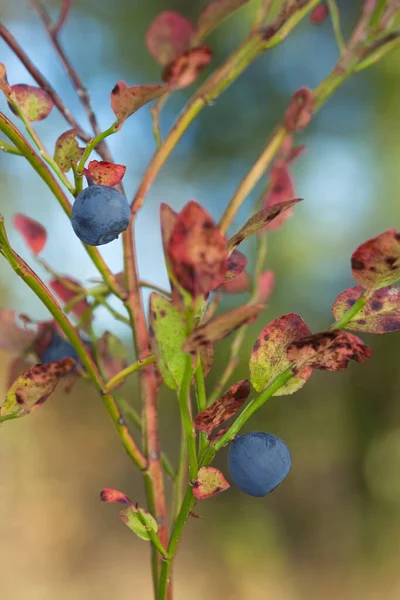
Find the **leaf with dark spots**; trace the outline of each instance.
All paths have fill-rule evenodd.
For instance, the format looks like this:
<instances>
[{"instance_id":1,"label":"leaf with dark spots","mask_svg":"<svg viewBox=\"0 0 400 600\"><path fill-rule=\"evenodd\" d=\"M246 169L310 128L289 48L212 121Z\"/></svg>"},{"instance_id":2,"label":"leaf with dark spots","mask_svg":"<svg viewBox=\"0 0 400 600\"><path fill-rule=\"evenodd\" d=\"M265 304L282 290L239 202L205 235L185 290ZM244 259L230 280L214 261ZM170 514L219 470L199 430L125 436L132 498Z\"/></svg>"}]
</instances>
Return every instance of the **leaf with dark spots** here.
<instances>
[{"instance_id":1,"label":"leaf with dark spots","mask_svg":"<svg viewBox=\"0 0 400 600\"><path fill-rule=\"evenodd\" d=\"M289 132L296 132L305 128L311 120L313 114L315 101L313 91L307 88L301 88L295 92L285 113L284 120L284 125Z\"/></svg>"},{"instance_id":2,"label":"leaf with dark spots","mask_svg":"<svg viewBox=\"0 0 400 600\"><path fill-rule=\"evenodd\" d=\"M108 379L110 379L128 366L127 353L125 346L119 338L106 330L97 342L97 350L100 364L103 372Z\"/></svg>"},{"instance_id":3,"label":"leaf with dark spots","mask_svg":"<svg viewBox=\"0 0 400 600\"><path fill-rule=\"evenodd\" d=\"M195 34L195 40L197 42L203 39L224 20L231 14L250 0L213 0L208 3L201 13L198 20L196 33Z\"/></svg>"},{"instance_id":4,"label":"leaf with dark spots","mask_svg":"<svg viewBox=\"0 0 400 600\"><path fill-rule=\"evenodd\" d=\"M94 161L89 162L87 169L85 169L85 175L91 179L94 184L112 187L120 183L124 175L126 170L125 166L104 161L92 160Z\"/></svg>"},{"instance_id":5,"label":"leaf with dark spots","mask_svg":"<svg viewBox=\"0 0 400 600\"><path fill-rule=\"evenodd\" d=\"M50 113L53 107L53 102L47 92L41 88L25 84L17 84L12 86L10 99L16 102L26 118L30 121L40 121L46 118ZM14 109L10 106L12 110Z\"/></svg>"},{"instance_id":6,"label":"leaf with dark spots","mask_svg":"<svg viewBox=\"0 0 400 600\"><path fill-rule=\"evenodd\" d=\"M248 397L250 392L250 385L248 380L241 380L232 386L222 397L217 400L209 407L196 415L194 422L197 430L206 432L209 437L215 429L237 413Z\"/></svg>"},{"instance_id":7,"label":"leaf with dark spots","mask_svg":"<svg viewBox=\"0 0 400 600\"><path fill-rule=\"evenodd\" d=\"M163 95L167 90L167 86L161 84L149 85L141 85L128 87L124 81L119 81L114 87L111 93L111 107L117 119L116 130L120 129L124 121L130 116L143 106Z\"/></svg>"},{"instance_id":8,"label":"leaf with dark spots","mask_svg":"<svg viewBox=\"0 0 400 600\"><path fill-rule=\"evenodd\" d=\"M362 364L371 356L371 350L361 339L354 335L341 330L333 330L311 335L293 342L288 345L286 351L288 360L295 363L301 368L307 366L312 369L317 369L329 371L334 371L343 370L347 368L351 359Z\"/></svg>"},{"instance_id":9,"label":"leaf with dark spots","mask_svg":"<svg viewBox=\"0 0 400 600\"><path fill-rule=\"evenodd\" d=\"M38 255L43 249L47 240L47 233L45 228L37 221L27 216L20 213L18 213L13 216L13 222L14 226L24 239L24 240L33 254Z\"/></svg>"},{"instance_id":10,"label":"leaf with dark spots","mask_svg":"<svg viewBox=\"0 0 400 600\"><path fill-rule=\"evenodd\" d=\"M203 500L214 496L228 489L230 486L221 471L213 467L201 467L198 473L197 478L192 485L193 494L197 500Z\"/></svg>"},{"instance_id":11,"label":"leaf with dark spots","mask_svg":"<svg viewBox=\"0 0 400 600\"><path fill-rule=\"evenodd\" d=\"M270 297L273 291L275 284L275 276L273 271L268 270L261 273L257 285L257 301L262 303L266 303Z\"/></svg>"},{"instance_id":12,"label":"leaf with dark spots","mask_svg":"<svg viewBox=\"0 0 400 600\"><path fill-rule=\"evenodd\" d=\"M157 366L167 386L176 390L181 386L186 362L186 356L182 349L182 346L187 336L186 329L186 319L184 315L180 313L171 301L156 292L152 292L150 296L150 309L149 313L151 340L151 346L157 360Z\"/></svg>"},{"instance_id":13,"label":"leaf with dark spots","mask_svg":"<svg viewBox=\"0 0 400 600\"><path fill-rule=\"evenodd\" d=\"M280 215L291 208L301 200L300 198L293 198L280 203L265 207L250 218L240 230L229 240L228 245L229 250L233 250L236 247L251 235L263 228L270 223Z\"/></svg>"},{"instance_id":14,"label":"leaf with dark spots","mask_svg":"<svg viewBox=\"0 0 400 600\"><path fill-rule=\"evenodd\" d=\"M57 385L66 375L70 373L75 366L75 361L70 358L65 358L56 362L40 365L34 365L21 374L12 385L7 393L6 400L0 408L0 416L8 415L17 412L19 416L24 416L44 403L55 389Z\"/></svg>"},{"instance_id":15,"label":"leaf with dark spots","mask_svg":"<svg viewBox=\"0 0 400 600\"><path fill-rule=\"evenodd\" d=\"M228 260L228 264L227 271L225 275L224 282L229 281L239 276L244 270L247 264L247 258L240 252L236 250L232 250L234 251L229 255Z\"/></svg>"},{"instance_id":16,"label":"leaf with dark spots","mask_svg":"<svg viewBox=\"0 0 400 600\"><path fill-rule=\"evenodd\" d=\"M55 146L54 159L62 171L65 173L69 171L74 163L78 163L85 149L80 148L76 138L77 134L77 129L71 129L60 135L56 142Z\"/></svg>"},{"instance_id":17,"label":"leaf with dark spots","mask_svg":"<svg viewBox=\"0 0 400 600\"><path fill-rule=\"evenodd\" d=\"M85 290L77 280L67 276L64 276L57 279L53 279L48 283L54 292L64 303L68 303L78 296L82 296L85 292ZM90 305L86 297L83 297L72 306L71 313L80 320L86 313L86 325L90 324L93 319L93 314L87 314Z\"/></svg>"},{"instance_id":18,"label":"leaf with dark spots","mask_svg":"<svg viewBox=\"0 0 400 600\"><path fill-rule=\"evenodd\" d=\"M258 304L256 305L248 305L236 308L228 312L209 321L192 332L192 333L185 342L183 346L184 351L190 353L195 354L199 348L208 344L212 344L224 338L243 325L254 322L258 315L266 306Z\"/></svg>"},{"instance_id":19,"label":"leaf with dark spots","mask_svg":"<svg viewBox=\"0 0 400 600\"><path fill-rule=\"evenodd\" d=\"M226 293L231 294L236 294L243 293L251 289L251 279L249 275L246 271L242 271L238 276L232 279L224 281L221 286L221 290Z\"/></svg>"},{"instance_id":20,"label":"leaf with dark spots","mask_svg":"<svg viewBox=\"0 0 400 600\"><path fill-rule=\"evenodd\" d=\"M287 345L295 340L299 340L311 333L305 322L297 314L289 313L272 321L262 330L255 343L250 356L250 380L253 387L260 392L270 384L273 380L290 366L290 362L287 357L286 352ZM302 387L310 376L312 372L312 368L306 367L302 369L273 395L277 396L291 394Z\"/></svg>"},{"instance_id":21,"label":"leaf with dark spots","mask_svg":"<svg viewBox=\"0 0 400 600\"><path fill-rule=\"evenodd\" d=\"M207 46L200 47L191 49L178 56L163 69L162 76L163 81L166 82L171 89L182 89L193 84L202 72L210 63L212 59L212 49Z\"/></svg>"},{"instance_id":22,"label":"leaf with dark spots","mask_svg":"<svg viewBox=\"0 0 400 600\"><path fill-rule=\"evenodd\" d=\"M155 533L159 530L155 519L150 513L134 505L124 493L112 488L104 488L100 494L100 499L107 503L119 503L125 505L125 507L119 514L120 518L128 528L132 531L141 539L148 541L150 540L149 530L153 530Z\"/></svg>"},{"instance_id":23,"label":"leaf with dark spots","mask_svg":"<svg viewBox=\"0 0 400 600\"><path fill-rule=\"evenodd\" d=\"M199 354L200 359L202 367L203 375L204 377L208 375L212 367L214 359L214 350L213 345L209 344L209 345L201 347Z\"/></svg>"},{"instance_id":24,"label":"leaf with dark spots","mask_svg":"<svg viewBox=\"0 0 400 600\"><path fill-rule=\"evenodd\" d=\"M319 4L311 11L310 16L310 22L315 25L318 25L325 21L326 19L329 15L329 10L327 5L323 2Z\"/></svg>"},{"instance_id":25,"label":"leaf with dark spots","mask_svg":"<svg viewBox=\"0 0 400 600\"><path fill-rule=\"evenodd\" d=\"M191 201L179 213L172 231L167 251L167 256L174 275L179 284L194 297L202 295L219 287L223 280L227 269L228 254L226 240L224 236L207 211L196 202Z\"/></svg>"},{"instance_id":26,"label":"leaf with dark spots","mask_svg":"<svg viewBox=\"0 0 400 600\"><path fill-rule=\"evenodd\" d=\"M346 326L346 329L370 333L381 334L400 330L400 287L389 286L375 291L364 306L351 320ZM362 295L364 291L361 286L356 286L341 293L334 302L332 309L335 320L339 321L343 316L354 304Z\"/></svg>"},{"instance_id":27,"label":"leaf with dark spots","mask_svg":"<svg viewBox=\"0 0 400 600\"><path fill-rule=\"evenodd\" d=\"M125 494L115 489L111 488L105 488L101 490L100 497L101 501L108 503L119 503L127 505L134 505Z\"/></svg>"},{"instance_id":28,"label":"leaf with dark spots","mask_svg":"<svg viewBox=\"0 0 400 600\"><path fill-rule=\"evenodd\" d=\"M192 23L180 13L172 11L164 11L157 16L152 22L146 33L146 45L149 52L158 63L165 65L171 62L179 55L186 51L190 46L194 30Z\"/></svg>"},{"instance_id":29,"label":"leaf with dark spots","mask_svg":"<svg viewBox=\"0 0 400 600\"><path fill-rule=\"evenodd\" d=\"M22 353L32 342L35 336L34 332L18 326L16 319L16 315L14 311L1 309L0 312L0 350L18 354Z\"/></svg>"},{"instance_id":30,"label":"leaf with dark spots","mask_svg":"<svg viewBox=\"0 0 400 600\"><path fill-rule=\"evenodd\" d=\"M295 192L294 183L287 164L279 162L273 165L270 171L269 184L267 192L264 201L264 209L271 210L275 207L295 197ZM283 226L286 221L292 214L292 207L283 211L271 222L261 231L276 230Z\"/></svg>"},{"instance_id":31,"label":"leaf with dark spots","mask_svg":"<svg viewBox=\"0 0 400 600\"><path fill-rule=\"evenodd\" d=\"M354 279L365 289L378 289L389 286L400 279L400 234L393 228L377 236L368 240L359 246L352 255L351 264Z\"/></svg>"}]
</instances>

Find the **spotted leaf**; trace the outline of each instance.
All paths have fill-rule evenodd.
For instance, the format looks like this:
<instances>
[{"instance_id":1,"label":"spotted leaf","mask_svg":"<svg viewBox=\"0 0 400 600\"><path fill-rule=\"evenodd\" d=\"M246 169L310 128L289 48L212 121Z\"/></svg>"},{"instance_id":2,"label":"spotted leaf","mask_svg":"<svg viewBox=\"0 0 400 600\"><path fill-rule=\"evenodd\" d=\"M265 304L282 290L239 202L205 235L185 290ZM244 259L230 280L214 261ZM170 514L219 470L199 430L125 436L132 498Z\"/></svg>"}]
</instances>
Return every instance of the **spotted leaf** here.
<instances>
[{"instance_id":1,"label":"spotted leaf","mask_svg":"<svg viewBox=\"0 0 400 600\"><path fill-rule=\"evenodd\" d=\"M101 185L111 187L115 186L121 182L126 170L125 166L104 161L92 160L94 161L89 162L87 169L85 169L85 175L89 177L95 185Z\"/></svg>"},{"instance_id":2,"label":"spotted leaf","mask_svg":"<svg viewBox=\"0 0 400 600\"><path fill-rule=\"evenodd\" d=\"M213 467L201 467L198 473L197 479L192 483L193 495L199 500L203 500L214 496L228 489L230 486L223 475L221 471Z\"/></svg>"},{"instance_id":3,"label":"spotted leaf","mask_svg":"<svg viewBox=\"0 0 400 600\"><path fill-rule=\"evenodd\" d=\"M119 81L114 87L111 93L111 107L117 119L115 127L116 130L120 129L124 121L130 116L143 106L152 101L158 98L167 91L167 87L161 84L132 86L128 87L124 81Z\"/></svg>"},{"instance_id":4,"label":"spotted leaf","mask_svg":"<svg viewBox=\"0 0 400 600\"><path fill-rule=\"evenodd\" d=\"M46 118L50 113L53 107L53 102L47 92L41 88L25 84L18 84L11 86L11 99L15 101L26 117L30 121L40 121Z\"/></svg>"},{"instance_id":5,"label":"spotted leaf","mask_svg":"<svg viewBox=\"0 0 400 600\"><path fill-rule=\"evenodd\" d=\"M400 234L393 228L392 228L360 245L353 254L351 260L352 273L355 280L365 289L378 289L389 286L400 279Z\"/></svg>"},{"instance_id":6,"label":"spotted leaf","mask_svg":"<svg viewBox=\"0 0 400 600\"><path fill-rule=\"evenodd\" d=\"M194 421L196 429L206 432L209 437L213 431L235 414L241 407L248 398L250 391L250 385L248 380L242 380L233 385L229 390L209 407L203 411L197 414Z\"/></svg>"},{"instance_id":7,"label":"spotted leaf","mask_svg":"<svg viewBox=\"0 0 400 600\"><path fill-rule=\"evenodd\" d=\"M290 366L290 361L286 354L286 346L295 340L299 340L311 333L304 321L297 314L289 313L274 320L265 327L258 337L252 349L249 366L250 370L250 381L254 388L259 392L269 385L273 380ZM312 373L312 368L307 367L302 369L273 395L277 396L290 394L301 388Z\"/></svg>"},{"instance_id":8,"label":"spotted leaf","mask_svg":"<svg viewBox=\"0 0 400 600\"><path fill-rule=\"evenodd\" d=\"M69 171L74 163L78 163L85 149L80 148L76 138L77 134L77 129L71 129L60 135L56 142L55 146L54 159L62 171L65 173Z\"/></svg>"}]
</instances>

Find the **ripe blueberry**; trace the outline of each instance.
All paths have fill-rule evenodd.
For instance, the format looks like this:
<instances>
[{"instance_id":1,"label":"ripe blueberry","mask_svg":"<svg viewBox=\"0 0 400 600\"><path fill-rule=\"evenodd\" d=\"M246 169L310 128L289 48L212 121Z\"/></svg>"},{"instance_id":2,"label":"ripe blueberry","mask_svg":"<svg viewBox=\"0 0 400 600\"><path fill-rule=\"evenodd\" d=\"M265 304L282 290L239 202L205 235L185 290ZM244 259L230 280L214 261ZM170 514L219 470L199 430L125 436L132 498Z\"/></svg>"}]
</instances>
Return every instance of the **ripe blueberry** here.
<instances>
[{"instance_id":1,"label":"ripe blueberry","mask_svg":"<svg viewBox=\"0 0 400 600\"><path fill-rule=\"evenodd\" d=\"M66 358L72 358L78 361L79 359L77 353L75 349L68 341L64 339L58 334L54 334L52 339L50 343L46 349L39 355L40 361L44 364L57 361Z\"/></svg>"},{"instance_id":2,"label":"ripe blueberry","mask_svg":"<svg viewBox=\"0 0 400 600\"><path fill-rule=\"evenodd\" d=\"M130 208L126 199L117 191L109 187L98 185L91 185L78 194L73 205L71 219L73 229L80 240L89 245L96 246L106 244L118 238L119 234L128 228L130 217Z\"/></svg>"},{"instance_id":3,"label":"ripe blueberry","mask_svg":"<svg viewBox=\"0 0 400 600\"><path fill-rule=\"evenodd\" d=\"M287 445L279 438L273 434L261 432L252 432L236 436L230 447L228 455L228 466L230 474L235 484L244 492L250 495L259 497L267 495L279 485L287 475L291 467L291 456Z\"/></svg>"}]
</instances>

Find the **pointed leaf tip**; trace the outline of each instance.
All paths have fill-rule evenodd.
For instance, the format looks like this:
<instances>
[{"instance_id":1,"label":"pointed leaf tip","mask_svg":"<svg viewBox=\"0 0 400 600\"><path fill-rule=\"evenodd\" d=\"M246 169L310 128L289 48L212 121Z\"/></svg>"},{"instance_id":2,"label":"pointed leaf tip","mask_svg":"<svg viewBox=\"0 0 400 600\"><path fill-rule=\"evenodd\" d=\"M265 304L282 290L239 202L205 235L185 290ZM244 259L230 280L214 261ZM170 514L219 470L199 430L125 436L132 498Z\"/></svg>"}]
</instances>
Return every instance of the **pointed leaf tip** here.
<instances>
[{"instance_id":1,"label":"pointed leaf tip","mask_svg":"<svg viewBox=\"0 0 400 600\"><path fill-rule=\"evenodd\" d=\"M189 48L194 30L192 23L180 13L173 11L164 11L157 16L152 22L146 33L146 45L149 52L157 62L163 65L168 64Z\"/></svg>"},{"instance_id":2,"label":"pointed leaf tip","mask_svg":"<svg viewBox=\"0 0 400 600\"><path fill-rule=\"evenodd\" d=\"M101 185L109 187L113 187L120 183L126 171L126 166L105 161L100 161L94 160L89 163L87 169L85 169L85 177L89 176L95 185Z\"/></svg>"},{"instance_id":3,"label":"pointed leaf tip","mask_svg":"<svg viewBox=\"0 0 400 600\"><path fill-rule=\"evenodd\" d=\"M230 486L221 471L213 467L202 467L198 473L197 480L193 484L193 494L197 500L202 500L207 499L216 495L228 489Z\"/></svg>"},{"instance_id":4,"label":"pointed leaf tip","mask_svg":"<svg viewBox=\"0 0 400 600\"><path fill-rule=\"evenodd\" d=\"M258 337L252 349L249 366L251 383L256 390L260 392L266 387L279 375L290 366L290 361L286 355L286 346L294 340L300 339L311 333L307 325L297 314L290 313L277 318L269 323L262 331ZM302 369L274 394L276 396L290 394L301 388L312 373L312 368L307 367Z\"/></svg>"},{"instance_id":5,"label":"pointed leaf tip","mask_svg":"<svg viewBox=\"0 0 400 600\"><path fill-rule=\"evenodd\" d=\"M119 130L124 121L144 105L158 98L167 91L167 86L162 84L146 85L141 85L128 87L124 81L119 81L114 87L111 93L111 107L117 119L115 130Z\"/></svg>"},{"instance_id":6,"label":"pointed leaf tip","mask_svg":"<svg viewBox=\"0 0 400 600\"><path fill-rule=\"evenodd\" d=\"M396 232L396 229L392 228L375 237L368 240L359 246L353 254L351 260L352 273L355 280L365 289L379 289L390 285L396 282L400 279L400 233Z\"/></svg>"},{"instance_id":7,"label":"pointed leaf tip","mask_svg":"<svg viewBox=\"0 0 400 600\"><path fill-rule=\"evenodd\" d=\"M101 490L100 496L100 500L107 503L119 503L127 505L132 505L132 503L126 495L118 490L111 488L105 488Z\"/></svg>"},{"instance_id":8,"label":"pointed leaf tip","mask_svg":"<svg viewBox=\"0 0 400 600\"><path fill-rule=\"evenodd\" d=\"M47 240L47 233L45 228L37 221L27 216L20 213L18 213L13 216L13 223L18 232L21 234L33 254L38 255L43 249Z\"/></svg>"}]
</instances>

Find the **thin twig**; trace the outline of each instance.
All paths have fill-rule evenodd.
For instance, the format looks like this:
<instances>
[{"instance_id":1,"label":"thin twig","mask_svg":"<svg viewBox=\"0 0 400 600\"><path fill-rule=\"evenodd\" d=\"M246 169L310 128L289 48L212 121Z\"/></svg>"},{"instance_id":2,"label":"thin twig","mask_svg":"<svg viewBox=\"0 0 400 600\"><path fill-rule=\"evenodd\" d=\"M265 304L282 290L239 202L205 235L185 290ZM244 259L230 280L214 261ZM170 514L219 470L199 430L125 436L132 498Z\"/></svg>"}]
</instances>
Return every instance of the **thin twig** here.
<instances>
[{"instance_id":1,"label":"thin twig","mask_svg":"<svg viewBox=\"0 0 400 600\"><path fill-rule=\"evenodd\" d=\"M60 13L58 19L54 24L52 28L52 32L56 37L58 35L66 20L68 16L71 5L72 0L61 0L61 6Z\"/></svg>"},{"instance_id":2,"label":"thin twig","mask_svg":"<svg viewBox=\"0 0 400 600\"><path fill-rule=\"evenodd\" d=\"M146 359L137 361L119 372L106 383L103 390L107 393L123 382L132 374L146 366L155 362L155 356L150 356Z\"/></svg>"}]
</instances>

